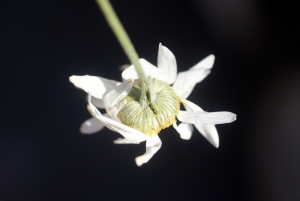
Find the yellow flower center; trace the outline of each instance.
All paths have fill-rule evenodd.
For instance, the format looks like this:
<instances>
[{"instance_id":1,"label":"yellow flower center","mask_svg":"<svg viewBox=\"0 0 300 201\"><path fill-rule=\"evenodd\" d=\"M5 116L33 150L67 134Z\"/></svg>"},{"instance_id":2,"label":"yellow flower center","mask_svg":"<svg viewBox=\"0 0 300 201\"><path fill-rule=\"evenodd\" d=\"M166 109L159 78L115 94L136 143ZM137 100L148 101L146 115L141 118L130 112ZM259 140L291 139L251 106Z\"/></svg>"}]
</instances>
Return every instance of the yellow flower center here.
<instances>
[{"instance_id":1,"label":"yellow flower center","mask_svg":"<svg viewBox=\"0 0 300 201\"><path fill-rule=\"evenodd\" d=\"M159 133L163 129L168 127L173 124L179 111L180 105L179 99L170 85L162 81L152 78L150 81L153 87L156 94L156 99L153 104L150 102L149 93L147 92L148 105L144 108L139 102L141 94L141 90L139 85L134 85L131 90L127 97L125 97L126 103L119 112L118 115L119 118L122 123L147 134L151 136Z\"/></svg>"}]
</instances>

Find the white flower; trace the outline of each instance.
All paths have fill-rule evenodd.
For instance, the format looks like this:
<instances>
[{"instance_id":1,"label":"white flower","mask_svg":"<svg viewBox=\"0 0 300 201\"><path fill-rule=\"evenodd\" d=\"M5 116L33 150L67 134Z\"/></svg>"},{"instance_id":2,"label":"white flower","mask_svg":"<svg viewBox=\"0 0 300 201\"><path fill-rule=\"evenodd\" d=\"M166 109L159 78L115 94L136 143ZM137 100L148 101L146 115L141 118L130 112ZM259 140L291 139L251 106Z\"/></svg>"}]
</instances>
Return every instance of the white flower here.
<instances>
[{"instance_id":1,"label":"white flower","mask_svg":"<svg viewBox=\"0 0 300 201\"><path fill-rule=\"evenodd\" d=\"M201 82L209 74L215 59L214 55L210 55L186 71L177 74L177 66L175 57L171 51L163 45L159 44L158 61L158 67L156 67L144 59L140 59L140 62L144 70L146 75L166 82L173 85L172 86L187 111L179 111L177 117L182 123L177 126L176 121L173 125L182 138L186 140L190 139L193 131L192 123L196 128L210 143L216 147L219 147L219 139L217 131L214 125L228 123L232 122L236 119L236 115L230 112L205 112L197 105L185 99L191 94L191 93L197 83ZM139 79L133 65L122 72L122 78L126 80L131 79Z\"/></svg>"},{"instance_id":2,"label":"white flower","mask_svg":"<svg viewBox=\"0 0 300 201\"><path fill-rule=\"evenodd\" d=\"M133 66L131 66L122 72L123 83L99 77L91 76L71 76L70 80L75 86L84 90L89 94L88 103L88 108L93 117L85 121L81 127L81 132L87 134L94 133L101 130L105 126L111 130L119 133L125 138L115 140L114 143L119 144L137 144L146 140L146 152L135 159L138 166L149 161L154 154L159 150L162 144L158 135L149 135L123 124L117 116L119 112L126 103L125 97L128 95L132 88L134 80L138 80L139 78ZM236 115L229 112L211 112L213 113L204 112L200 107L186 99L192 91L195 85L203 80L209 74L214 62L214 57L212 54L188 70L177 74L177 70L176 59L170 50L160 44L158 55L158 68L151 64L144 59L139 59L140 63L143 68L146 75L150 77L173 85L173 89L186 109L186 111L178 111L177 118L182 122L177 126L176 121L172 124L180 135L182 139L190 139L193 129L192 124L194 124L198 131L210 142L216 147L220 145L217 131L214 125L217 124L230 123L236 119ZM106 109L107 113L102 115L96 107Z\"/></svg>"}]
</instances>

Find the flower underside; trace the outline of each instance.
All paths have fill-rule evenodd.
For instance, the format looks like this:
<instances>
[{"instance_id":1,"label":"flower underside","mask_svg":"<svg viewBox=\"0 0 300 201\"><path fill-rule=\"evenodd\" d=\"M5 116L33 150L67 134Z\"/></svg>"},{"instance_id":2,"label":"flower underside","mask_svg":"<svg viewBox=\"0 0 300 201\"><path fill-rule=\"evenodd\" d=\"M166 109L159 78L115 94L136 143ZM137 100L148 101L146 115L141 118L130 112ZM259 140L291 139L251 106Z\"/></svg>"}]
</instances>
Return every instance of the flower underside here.
<instances>
[{"instance_id":1,"label":"flower underside","mask_svg":"<svg viewBox=\"0 0 300 201\"><path fill-rule=\"evenodd\" d=\"M148 103L146 107L145 107L140 104L141 90L140 86L138 84L134 84L129 94L125 97L126 103L121 109L118 114L120 121L124 124L135 129L145 133L151 136L158 134L161 130L168 127L173 124L179 111L180 105L180 99L175 93L172 87L168 84L162 81L153 78L149 80L153 87L156 94L156 98L154 102L151 102L150 99L149 91L146 92Z\"/></svg>"}]
</instances>

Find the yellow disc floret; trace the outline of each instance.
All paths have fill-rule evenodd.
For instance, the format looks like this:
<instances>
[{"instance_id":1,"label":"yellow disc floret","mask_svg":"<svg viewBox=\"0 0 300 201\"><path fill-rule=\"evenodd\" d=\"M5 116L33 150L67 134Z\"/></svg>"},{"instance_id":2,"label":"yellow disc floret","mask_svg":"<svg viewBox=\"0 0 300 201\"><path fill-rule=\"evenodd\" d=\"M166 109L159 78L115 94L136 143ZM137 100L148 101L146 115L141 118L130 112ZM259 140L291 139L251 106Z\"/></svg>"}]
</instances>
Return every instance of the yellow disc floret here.
<instances>
[{"instance_id":1,"label":"yellow disc floret","mask_svg":"<svg viewBox=\"0 0 300 201\"><path fill-rule=\"evenodd\" d=\"M125 97L126 103L119 112L118 115L119 118L122 123L149 135L154 135L159 133L163 129L168 127L173 124L175 120L179 110L180 104L179 99L175 93L171 86L164 82L153 78L150 81L153 87L156 94L155 102L151 103L148 91L147 93L148 105L144 108L140 103L141 90L139 85L134 85L131 90L127 97Z\"/></svg>"}]
</instances>

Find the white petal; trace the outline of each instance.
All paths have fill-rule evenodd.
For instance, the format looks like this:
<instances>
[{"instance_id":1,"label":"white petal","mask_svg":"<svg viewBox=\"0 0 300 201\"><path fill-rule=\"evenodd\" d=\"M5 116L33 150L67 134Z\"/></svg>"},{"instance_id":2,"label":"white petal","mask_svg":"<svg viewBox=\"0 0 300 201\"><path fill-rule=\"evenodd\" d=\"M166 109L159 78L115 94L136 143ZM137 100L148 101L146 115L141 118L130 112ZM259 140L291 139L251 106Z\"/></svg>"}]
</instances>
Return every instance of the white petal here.
<instances>
[{"instance_id":1,"label":"white petal","mask_svg":"<svg viewBox=\"0 0 300 201\"><path fill-rule=\"evenodd\" d=\"M129 64L125 64L120 66L117 68L121 71L123 71L129 67L131 66Z\"/></svg>"},{"instance_id":2,"label":"white petal","mask_svg":"<svg viewBox=\"0 0 300 201\"><path fill-rule=\"evenodd\" d=\"M135 143L139 143L148 139L149 137L148 135L123 124L119 122L105 116L101 114L97 108L89 101L88 109L93 116L101 122L107 127L114 131L118 132L119 133L125 138Z\"/></svg>"},{"instance_id":3,"label":"white petal","mask_svg":"<svg viewBox=\"0 0 300 201\"><path fill-rule=\"evenodd\" d=\"M181 138L185 140L189 140L191 137L193 130L193 126L190 124L184 123L180 123L177 127L176 121L175 123L174 121L173 126L180 135Z\"/></svg>"},{"instance_id":4,"label":"white petal","mask_svg":"<svg viewBox=\"0 0 300 201\"><path fill-rule=\"evenodd\" d=\"M219 138L218 133L215 127L216 126L210 125L206 125L196 124L194 125L199 132L213 145L216 147L220 146L219 145ZM204 110L203 109L199 107L199 106L187 100L184 100L183 103L187 111L196 111L200 112Z\"/></svg>"},{"instance_id":5,"label":"white petal","mask_svg":"<svg viewBox=\"0 0 300 201\"><path fill-rule=\"evenodd\" d=\"M186 100L182 100L184 101L182 102L184 106L187 111L204 111L202 108L194 103L185 99Z\"/></svg>"},{"instance_id":6,"label":"white petal","mask_svg":"<svg viewBox=\"0 0 300 201\"><path fill-rule=\"evenodd\" d=\"M119 138L113 141L115 142L113 143L118 144L139 144L137 143L132 141L126 138Z\"/></svg>"},{"instance_id":7,"label":"white petal","mask_svg":"<svg viewBox=\"0 0 300 201\"><path fill-rule=\"evenodd\" d=\"M181 72L179 73L175 82L172 86L177 95L181 98L186 99L190 94L194 88L195 86L207 73L205 69L200 69L196 70L188 71Z\"/></svg>"},{"instance_id":8,"label":"white petal","mask_svg":"<svg viewBox=\"0 0 300 201\"><path fill-rule=\"evenodd\" d=\"M200 114L205 114L205 112L203 111L194 112L192 111L183 111L179 110L177 117L181 122L192 124L196 124L197 120L197 118L200 118L198 117L202 115Z\"/></svg>"},{"instance_id":9,"label":"white petal","mask_svg":"<svg viewBox=\"0 0 300 201\"><path fill-rule=\"evenodd\" d=\"M215 60L215 56L212 54L208 56L195 65L188 70L203 69L211 69L213 65Z\"/></svg>"},{"instance_id":10,"label":"white petal","mask_svg":"<svg viewBox=\"0 0 300 201\"><path fill-rule=\"evenodd\" d=\"M112 119L116 121L121 122L117 115L118 115L118 112L116 107L112 107L110 110L110 113L109 114L111 118Z\"/></svg>"},{"instance_id":11,"label":"white petal","mask_svg":"<svg viewBox=\"0 0 300 201\"><path fill-rule=\"evenodd\" d=\"M176 59L172 52L166 47L164 46L160 43L159 45L158 58L158 68L162 70L168 77L166 81L168 84L172 84L175 81L177 73L177 68Z\"/></svg>"},{"instance_id":12,"label":"white petal","mask_svg":"<svg viewBox=\"0 0 300 201\"><path fill-rule=\"evenodd\" d=\"M99 99L92 96L91 99L92 102L97 108L104 109L105 107L103 100L104 99ZM88 94L87 97L88 99Z\"/></svg>"},{"instance_id":13,"label":"white petal","mask_svg":"<svg viewBox=\"0 0 300 201\"><path fill-rule=\"evenodd\" d=\"M159 69L155 66L150 63L146 60L141 58L139 61L146 75L146 76L150 76L159 80L166 81L168 80L168 75L163 72L163 71ZM130 66L130 67L124 70L122 74L122 78L125 80L135 79L139 79L139 77L133 65Z\"/></svg>"},{"instance_id":14,"label":"white petal","mask_svg":"<svg viewBox=\"0 0 300 201\"><path fill-rule=\"evenodd\" d=\"M107 122L99 120L98 116L103 116L99 110L92 104L90 98L91 97L89 94L88 106L88 108L87 106L89 112L91 113L93 117L97 119L100 123L104 124L107 128L115 132L118 132L112 128ZM108 118L110 118L108 114L107 113Z\"/></svg>"},{"instance_id":15,"label":"white petal","mask_svg":"<svg viewBox=\"0 0 300 201\"><path fill-rule=\"evenodd\" d=\"M142 155L135 158L135 159L137 166L141 166L143 164L148 162L157 151L161 148L162 144L162 143L158 135L156 135L150 138L146 141L146 152Z\"/></svg>"},{"instance_id":16,"label":"white petal","mask_svg":"<svg viewBox=\"0 0 300 201\"><path fill-rule=\"evenodd\" d=\"M105 123L109 125L113 130L119 133L125 138L129 140L133 143L137 144L146 140L149 138L148 135L125 125L119 122L113 120L104 116L99 116L99 115L95 117L100 121Z\"/></svg>"},{"instance_id":17,"label":"white petal","mask_svg":"<svg viewBox=\"0 0 300 201\"><path fill-rule=\"evenodd\" d=\"M210 74L210 70L212 67L215 59L214 55L210 55L204 59L194 66L187 71L179 73L175 82L173 86L173 88L176 92L179 97L185 99L189 96L196 84L200 82Z\"/></svg>"},{"instance_id":18,"label":"white petal","mask_svg":"<svg viewBox=\"0 0 300 201\"><path fill-rule=\"evenodd\" d=\"M125 81L127 82L124 82L115 88L105 95L104 99L103 99L105 107L108 113L110 108L113 107L124 98L128 95L133 85L133 82L129 81Z\"/></svg>"},{"instance_id":19,"label":"white petal","mask_svg":"<svg viewBox=\"0 0 300 201\"><path fill-rule=\"evenodd\" d=\"M179 111L177 118L181 121L185 123L195 124L210 125L222 124L229 123L233 122L236 118L236 115L230 112L213 112L193 111Z\"/></svg>"},{"instance_id":20,"label":"white petal","mask_svg":"<svg viewBox=\"0 0 300 201\"><path fill-rule=\"evenodd\" d=\"M208 125L212 125L221 124L230 123L236 120L236 115L230 112L226 112L222 111L223 112L211 112L201 115L200 122L198 119L196 123L197 124L201 124L203 123Z\"/></svg>"},{"instance_id":21,"label":"white petal","mask_svg":"<svg viewBox=\"0 0 300 201\"><path fill-rule=\"evenodd\" d=\"M119 113L119 112L127 102L126 99L124 99L120 101L114 106L116 108L116 112Z\"/></svg>"},{"instance_id":22,"label":"white petal","mask_svg":"<svg viewBox=\"0 0 300 201\"><path fill-rule=\"evenodd\" d=\"M83 134L93 134L101 130L106 126L99 121L93 117L87 120L82 124L80 128L80 132Z\"/></svg>"},{"instance_id":23,"label":"white petal","mask_svg":"<svg viewBox=\"0 0 300 201\"><path fill-rule=\"evenodd\" d=\"M78 76L72 75L74 76L69 77L70 82L71 82L77 87L82 89L86 92L89 93L96 98L101 99L103 98L105 94L121 83L113 80L110 80L100 77L86 75L84 76Z\"/></svg>"},{"instance_id":24,"label":"white petal","mask_svg":"<svg viewBox=\"0 0 300 201\"><path fill-rule=\"evenodd\" d=\"M214 146L217 148L219 147L219 138L218 133L215 126L211 125L203 125L197 124L195 125L194 125L199 132Z\"/></svg>"}]
</instances>

